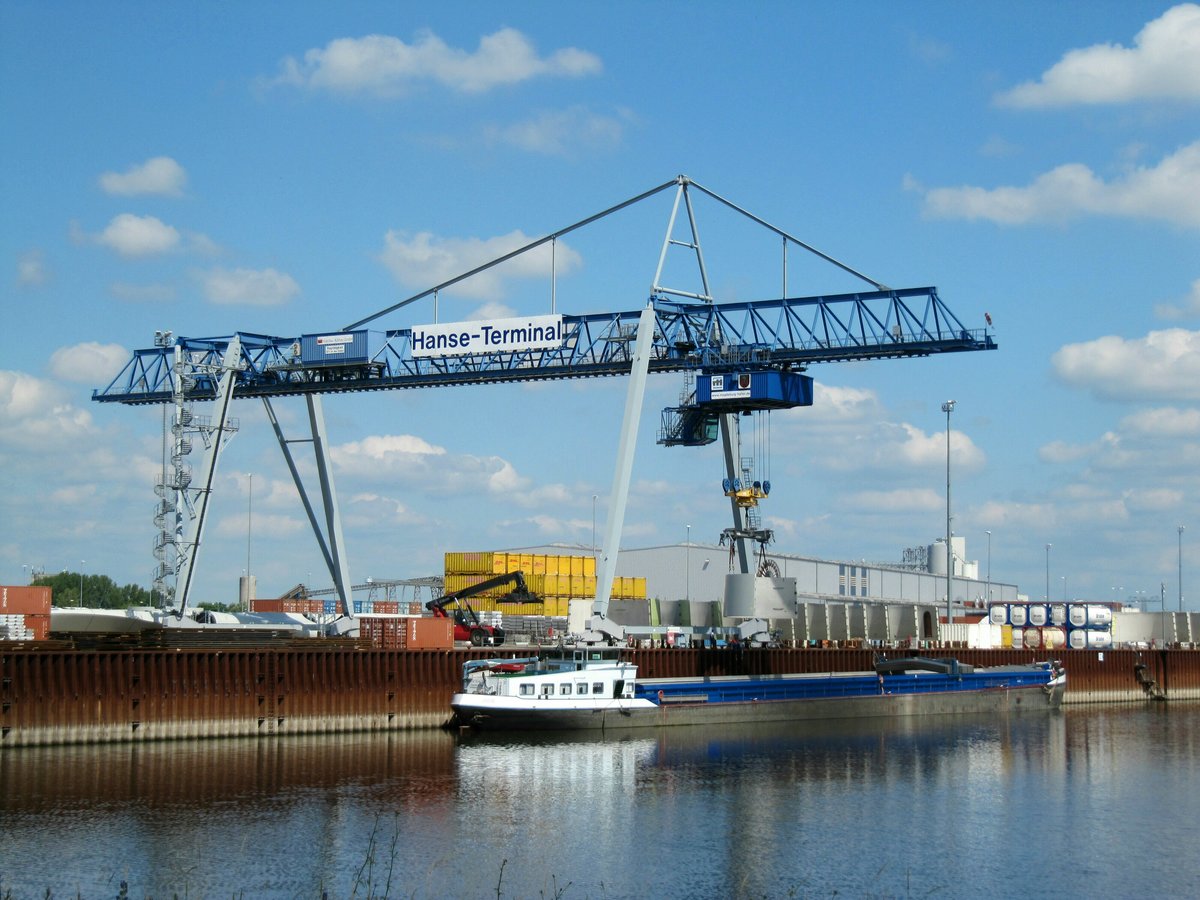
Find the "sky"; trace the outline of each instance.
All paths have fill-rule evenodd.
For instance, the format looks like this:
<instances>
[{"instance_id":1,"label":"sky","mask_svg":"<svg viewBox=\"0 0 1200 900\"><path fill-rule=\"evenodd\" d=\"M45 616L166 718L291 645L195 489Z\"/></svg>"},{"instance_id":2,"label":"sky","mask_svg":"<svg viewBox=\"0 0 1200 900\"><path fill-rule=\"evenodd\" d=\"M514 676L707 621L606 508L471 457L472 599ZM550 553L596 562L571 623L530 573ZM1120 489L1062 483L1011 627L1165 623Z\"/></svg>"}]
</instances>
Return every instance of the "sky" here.
<instances>
[{"instance_id":1,"label":"sky","mask_svg":"<svg viewBox=\"0 0 1200 900\"><path fill-rule=\"evenodd\" d=\"M55 3L0 0L0 298L0 583L22 584L31 569L82 571L150 587L155 479L161 467L162 409L91 401L158 329L194 338L249 332L286 336L333 330L683 174L790 234L891 287L932 287L968 328L991 326L999 350L931 358L814 365L815 405L756 418L742 437L773 490L760 509L779 551L830 559L890 562L946 533L946 399L957 401L949 422L953 528L983 572L1035 598L1150 599L1197 610L1200 458L1200 5L1155 2L547 3ZM627 380L616 378L324 397L352 581L439 575L445 552L593 541L604 530ZM262 596L331 582L260 403L237 401L239 431L222 454L193 599L232 603L248 564ZM574 314L640 310L650 293L674 197L670 190L563 239L552 282L545 255L440 294L439 322L551 312ZM714 544L729 520L720 449L657 446L659 410L677 404L684 376L654 375L646 392L623 545ZM697 226L716 302L776 298L781 292L780 240L700 197ZM862 288L838 269L791 251L787 293L800 297ZM431 301L417 302L371 326L397 329L435 321ZM304 402L277 401L286 428L304 426ZM695 274L672 249L668 274L681 287Z\"/></svg>"}]
</instances>

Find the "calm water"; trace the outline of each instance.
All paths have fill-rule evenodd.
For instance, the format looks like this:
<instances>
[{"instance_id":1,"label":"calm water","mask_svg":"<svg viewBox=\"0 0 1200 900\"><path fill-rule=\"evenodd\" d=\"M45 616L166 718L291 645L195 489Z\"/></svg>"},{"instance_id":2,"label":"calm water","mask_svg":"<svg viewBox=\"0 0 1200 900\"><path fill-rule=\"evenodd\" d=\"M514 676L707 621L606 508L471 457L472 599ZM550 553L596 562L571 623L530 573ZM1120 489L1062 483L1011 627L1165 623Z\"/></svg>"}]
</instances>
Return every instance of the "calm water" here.
<instances>
[{"instance_id":1,"label":"calm water","mask_svg":"<svg viewBox=\"0 0 1200 900\"><path fill-rule=\"evenodd\" d=\"M966 718L795 729L673 729L621 739L460 739L443 733L16 750L0 752L0 896L115 897L124 879L132 897L318 897L381 896L426 898L1023 897L1200 897L1200 860L1195 829L1200 817L1200 704L1096 707L997 721Z\"/></svg>"}]
</instances>

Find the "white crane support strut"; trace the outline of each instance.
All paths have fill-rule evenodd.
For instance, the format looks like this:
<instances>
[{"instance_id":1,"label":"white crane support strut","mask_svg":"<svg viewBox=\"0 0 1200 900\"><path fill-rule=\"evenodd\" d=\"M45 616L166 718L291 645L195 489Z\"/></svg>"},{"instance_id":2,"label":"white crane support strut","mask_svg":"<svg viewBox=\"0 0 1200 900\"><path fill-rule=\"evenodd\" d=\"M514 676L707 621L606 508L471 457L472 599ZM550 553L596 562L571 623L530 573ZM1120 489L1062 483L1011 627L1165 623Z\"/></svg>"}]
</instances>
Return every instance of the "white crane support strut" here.
<instances>
[{"instance_id":1,"label":"white crane support strut","mask_svg":"<svg viewBox=\"0 0 1200 900\"><path fill-rule=\"evenodd\" d=\"M624 629L607 618L631 477L638 430L644 398L654 334L657 319L653 304L649 302L641 313L635 342L625 409L619 441L618 454L606 524L591 617L587 624L587 632L582 636L585 643L611 642L624 639Z\"/></svg>"}]
</instances>

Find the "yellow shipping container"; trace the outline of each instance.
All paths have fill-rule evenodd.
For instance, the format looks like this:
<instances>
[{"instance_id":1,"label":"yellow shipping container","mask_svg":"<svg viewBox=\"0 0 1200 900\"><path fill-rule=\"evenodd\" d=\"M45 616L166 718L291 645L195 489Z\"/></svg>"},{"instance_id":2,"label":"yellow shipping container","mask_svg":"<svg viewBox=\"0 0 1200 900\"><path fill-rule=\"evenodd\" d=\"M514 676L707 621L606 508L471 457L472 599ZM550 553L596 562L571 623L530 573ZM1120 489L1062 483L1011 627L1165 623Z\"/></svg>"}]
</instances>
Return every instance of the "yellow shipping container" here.
<instances>
[{"instance_id":1,"label":"yellow shipping container","mask_svg":"<svg viewBox=\"0 0 1200 900\"><path fill-rule=\"evenodd\" d=\"M586 556L588 557L583 557L584 575L594 577L596 574L596 558L593 556Z\"/></svg>"},{"instance_id":2,"label":"yellow shipping container","mask_svg":"<svg viewBox=\"0 0 1200 900\"><path fill-rule=\"evenodd\" d=\"M573 576L584 576L584 557L573 556L569 558L570 560L570 574Z\"/></svg>"},{"instance_id":3,"label":"yellow shipping container","mask_svg":"<svg viewBox=\"0 0 1200 900\"><path fill-rule=\"evenodd\" d=\"M1011 625L1001 625L1001 644L1003 648L1012 648L1012 633L1013 629Z\"/></svg>"},{"instance_id":4,"label":"yellow shipping container","mask_svg":"<svg viewBox=\"0 0 1200 900\"><path fill-rule=\"evenodd\" d=\"M445 574L499 574L509 571L509 554L501 552L487 552L446 552L445 557Z\"/></svg>"},{"instance_id":5,"label":"yellow shipping container","mask_svg":"<svg viewBox=\"0 0 1200 900\"><path fill-rule=\"evenodd\" d=\"M547 571L547 556L539 554L534 556L532 562L531 573L535 575L544 575Z\"/></svg>"},{"instance_id":6,"label":"yellow shipping container","mask_svg":"<svg viewBox=\"0 0 1200 900\"><path fill-rule=\"evenodd\" d=\"M633 577L633 585L631 595L633 599L647 599L647 586L645 577Z\"/></svg>"}]
</instances>

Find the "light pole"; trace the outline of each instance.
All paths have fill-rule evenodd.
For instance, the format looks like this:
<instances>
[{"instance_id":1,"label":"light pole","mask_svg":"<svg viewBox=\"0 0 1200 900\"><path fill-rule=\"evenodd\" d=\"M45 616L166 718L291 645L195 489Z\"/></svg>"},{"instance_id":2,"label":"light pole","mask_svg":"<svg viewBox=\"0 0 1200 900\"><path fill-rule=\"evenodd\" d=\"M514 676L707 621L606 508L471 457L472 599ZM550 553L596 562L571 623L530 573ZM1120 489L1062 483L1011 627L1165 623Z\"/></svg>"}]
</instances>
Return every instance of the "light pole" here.
<instances>
[{"instance_id":1,"label":"light pole","mask_svg":"<svg viewBox=\"0 0 1200 900\"><path fill-rule=\"evenodd\" d=\"M247 577L251 576L251 544L252 520L253 473L248 473L248 508L247 531L247 564L246 569Z\"/></svg>"},{"instance_id":2,"label":"light pole","mask_svg":"<svg viewBox=\"0 0 1200 900\"><path fill-rule=\"evenodd\" d=\"M79 607L82 607L84 592L84 574L83 570L87 560L81 560L80 582L80 586Z\"/></svg>"},{"instance_id":3,"label":"light pole","mask_svg":"<svg viewBox=\"0 0 1200 900\"><path fill-rule=\"evenodd\" d=\"M986 595L988 604L990 604L992 599L990 581L991 583L991 543L992 531L986 530L987 540L987 590Z\"/></svg>"},{"instance_id":4,"label":"light pole","mask_svg":"<svg viewBox=\"0 0 1200 900\"><path fill-rule=\"evenodd\" d=\"M1178 597L1179 611L1183 612L1182 597L1182 535L1186 527L1182 524L1177 526L1179 546L1178 555Z\"/></svg>"},{"instance_id":5,"label":"light pole","mask_svg":"<svg viewBox=\"0 0 1200 900\"><path fill-rule=\"evenodd\" d=\"M1045 545L1046 557L1046 585L1045 602L1049 604L1049 566L1050 552L1052 544L1048 543Z\"/></svg>"},{"instance_id":6,"label":"light pole","mask_svg":"<svg viewBox=\"0 0 1200 900\"><path fill-rule=\"evenodd\" d=\"M690 603L690 532L691 526L689 523L686 527L687 533L686 548L685 571L685 600Z\"/></svg>"},{"instance_id":7,"label":"light pole","mask_svg":"<svg viewBox=\"0 0 1200 900\"><path fill-rule=\"evenodd\" d=\"M953 620L952 611L952 586L954 561L953 557L951 523L951 493L950 422L951 414L956 404L956 400L948 400L942 404L941 408L946 414L946 536L947 562L947 623L951 624Z\"/></svg>"},{"instance_id":8,"label":"light pole","mask_svg":"<svg viewBox=\"0 0 1200 900\"><path fill-rule=\"evenodd\" d=\"M592 554L595 558L597 554L596 543L596 507L598 496L599 495L593 494L592 499Z\"/></svg>"}]
</instances>

